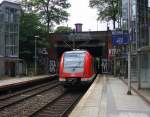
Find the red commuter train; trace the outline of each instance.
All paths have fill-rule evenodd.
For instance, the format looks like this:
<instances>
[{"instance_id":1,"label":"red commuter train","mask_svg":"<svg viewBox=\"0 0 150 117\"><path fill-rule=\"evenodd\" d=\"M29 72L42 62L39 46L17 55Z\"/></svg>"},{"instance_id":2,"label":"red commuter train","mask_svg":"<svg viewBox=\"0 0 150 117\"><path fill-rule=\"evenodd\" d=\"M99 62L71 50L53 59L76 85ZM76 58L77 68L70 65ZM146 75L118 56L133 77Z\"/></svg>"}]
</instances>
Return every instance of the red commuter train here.
<instances>
[{"instance_id":1,"label":"red commuter train","mask_svg":"<svg viewBox=\"0 0 150 117\"><path fill-rule=\"evenodd\" d=\"M96 62L94 58L88 51L84 50L74 50L72 51L67 51L62 54L60 62L59 73L59 81L65 86L79 84L83 85L84 84L88 84L92 82L96 76Z\"/></svg>"}]
</instances>

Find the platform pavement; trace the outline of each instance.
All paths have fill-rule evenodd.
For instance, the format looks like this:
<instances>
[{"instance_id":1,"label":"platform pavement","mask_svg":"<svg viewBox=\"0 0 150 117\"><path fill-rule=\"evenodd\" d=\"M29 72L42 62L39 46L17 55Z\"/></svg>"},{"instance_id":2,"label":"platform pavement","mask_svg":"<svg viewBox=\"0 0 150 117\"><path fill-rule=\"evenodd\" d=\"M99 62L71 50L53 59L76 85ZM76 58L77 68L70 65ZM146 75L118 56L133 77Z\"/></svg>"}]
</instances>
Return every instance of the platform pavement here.
<instances>
[{"instance_id":1,"label":"platform pavement","mask_svg":"<svg viewBox=\"0 0 150 117\"><path fill-rule=\"evenodd\" d=\"M72 112L69 116L70 117L150 117L150 105L143 100L133 91L132 90L132 95L127 95L127 85L123 83L120 79L115 78L111 76L101 76L99 75L94 82L90 88L80 101Z\"/></svg>"},{"instance_id":2,"label":"platform pavement","mask_svg":"<svg viewBox=\"0 0 150 117\"><path fill-rule=\"evenodd\" d=\"M131 82L131 87L134 91L138 93L138 95L142 97L146 102L150 104L150 88L140 88L139 90L138 86L138 82L132 81ZM128 79L125 79L122 77L119 78L128 85Z\"/></svg>"},{"instance_id":3,"label":"platform pavement","mask_svg":"<svg viewBox=\"0 0 150 117\"><path fill-rule=\"evenodd\" d=\"M2 78L0 81L0 87L2 87L6 85L11 85L12 84L19 83L23 82L36 80L45 78L50 77L56 76L54 75L40 75L38 76L33 76L19 77L12 77L14 78L10 77L11 78L7 77L6 79Z\"/></svg>"}]
</instances>

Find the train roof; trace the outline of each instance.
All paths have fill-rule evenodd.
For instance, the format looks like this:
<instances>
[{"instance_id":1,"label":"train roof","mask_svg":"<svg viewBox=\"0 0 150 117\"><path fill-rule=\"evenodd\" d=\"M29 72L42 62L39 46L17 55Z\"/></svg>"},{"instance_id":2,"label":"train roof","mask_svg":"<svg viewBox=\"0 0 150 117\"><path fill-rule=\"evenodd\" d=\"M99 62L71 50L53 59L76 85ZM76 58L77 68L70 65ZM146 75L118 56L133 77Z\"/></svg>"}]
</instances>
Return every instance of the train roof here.
<instances>
[{"instance_id":1,"label":"train roof","mask_svg":"<svg viewBox=\"0 0 150 117\"><path fill-rule=\"evenodd\" d=\"M84 53L89 51L83 50L74 50L72 51L67 51L63 53Z\"/></svg>"}]
</instances>

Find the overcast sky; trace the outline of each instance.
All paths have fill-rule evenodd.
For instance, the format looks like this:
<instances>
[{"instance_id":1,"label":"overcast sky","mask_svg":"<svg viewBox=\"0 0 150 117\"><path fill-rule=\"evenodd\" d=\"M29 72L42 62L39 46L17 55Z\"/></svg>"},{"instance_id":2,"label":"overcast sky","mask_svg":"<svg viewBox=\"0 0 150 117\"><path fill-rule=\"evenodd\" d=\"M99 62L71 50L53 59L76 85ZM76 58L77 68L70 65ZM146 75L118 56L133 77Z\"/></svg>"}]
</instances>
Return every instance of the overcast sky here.
<instances>
[{"instance_id":1,"label":"overcast sky","mask_svg":"<svg viewBox=\"0 0 150 117\"><path fill-rule=\"evenodd\" d=\"M83 25L83 31L95 31L106 30L107 24L103 22L99 22L101 21L97 22L97 20L96 9L93 9L89 8L89 0L69 0L69 1L71 4L71 8L68 9L68 11L70 14L68 22L66 22L60 25L68 26L67 25L70 27L75 28L74 24L77 23L82 23ZM13 0L7 0L10 1L15 1ZM2 0L0 0L1 3Z\"/></svg>"},{"instance_id":2,"label":"overcast sky","mask_svg":"<svg viewBox=\"0 0 150 117\"><path fill-rule=\"evenodd\" d=\"M107 28L106 29L107 24L103 22L97 22L97 16L96 9L91 9L89 6L89 0L69 0L69 1L71 4L71 8L69 8L68 13L69 11L70 15L68 22L64 24L64 25L68 26L67 25L73 28L75 27L74 24L77 23L82 23L83 25L83 31L90 31L88 30L93 31L102 30L106 30Z\"/></svg>"}]
</instances>

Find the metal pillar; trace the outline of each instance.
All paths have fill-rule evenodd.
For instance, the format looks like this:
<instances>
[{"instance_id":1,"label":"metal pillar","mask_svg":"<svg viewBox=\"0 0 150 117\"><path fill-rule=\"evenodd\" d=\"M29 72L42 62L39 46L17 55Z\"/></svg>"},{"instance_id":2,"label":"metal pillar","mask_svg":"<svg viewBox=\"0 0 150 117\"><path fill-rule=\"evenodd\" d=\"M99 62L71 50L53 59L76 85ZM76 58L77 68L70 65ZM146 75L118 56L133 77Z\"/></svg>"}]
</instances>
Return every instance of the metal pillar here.
<instances>
[{"instance_id":1,"label":"metal pillar","mask_svg":"<svg viewBox=\"0 0 150 117\"><path fill-rule=\"evenodd\" d=\"M75 46L76 36L77 36L75 32L73 35L73 49L77 48Z\"/></svg>"},{"instance_id":2,"label":"metal pillar","mask_svg":"<svg viewBox=\"0 0 150 117\"><path fill-rule=\"evenodd\" d=\"M131 95L131 52L129 48L129 52L128 52L128 92L127 93L128 95ZM130 48L130 47L129 47Z\"/></svg>"},{"instance_id":3,"label":"metal pillar","mask_svg":"<svg viewBox=\"0 0 150 117\"><path fill-rule=\"evenodd\" d=\"M138 89L142 88L141 87L141 83L139 82L141 82L140 75L140 54L138 52L137 59L137 71L138 83Z\"/></svg>"},{"instance_id":4,"label":"metal pillar","mask_svg":"<svg viewBox=\"0 0 150 117\"><path fill-rule=\"evenodd\" d=\"M118 75L117 74L116 69L117 69L117 65L116 62L117 64L116 59L116 55L114 58L114 76Z\"/></svg>"},{"instance_id":5,"label":"metal pillar","mask_svg":"<svg viewBox=\"0 0 150 117\"><path fill-rule=\"evenodd\" d=\"M73 49L75 49L75 36L73 39Z\"/></svg>"},{"instance_id":6,"label":"metal pillar","mask_svg":"<svg viewBox=\"0 0 150 117\"><path fill-rule=\"evenodd\" d=\"M36 53L37 47L37 38L39 38L39 36L35 36L35 59L34 63L35 61L34 66L34 71L36 75L37 73L37 51Z\"/></svg>"},{"instance_id":7,"label":"metal pillar","mask_svg":"<svg viewBox=\"0 0 150 117\"><path fill-rule=\"evenodd\" d=\"M36 47L36 42L37 40L35 36L35 74L37 74L37 62L36 57L37 59Z\"/></svg>"},{"instance_id":8,"label":"metal pillar","mask_svg":"<svg viewBox=\"0 0 150 117\"><path fill-rule=\"evenodd\" d=\"M137 52L137 75L138 83L138 87L136 88L140 89L141 88L141 84L140 71L140 52ZM136 17L136 51L139 47L139 12L137 12ZM136 2L136 11L138 11L138 7Z\"/></svg>"},{"instance_id":9,"label":"metal pillar","mask_svg":"<svg viewBox=\"0 0 150 117\"><path fill-rule=\"evenodd\" d=\"M131 26L130 28L131 24L130 26L131 20L131 2L132 1L128 0L128 28L129 36L129 40L128 44L129 42L128 46L129 44L128 58L128 89L127 94L130 95L131 95L131 40L130 42L131 38L131 33L130 35L131 31Z\"/></svg>"}]
</instances>

